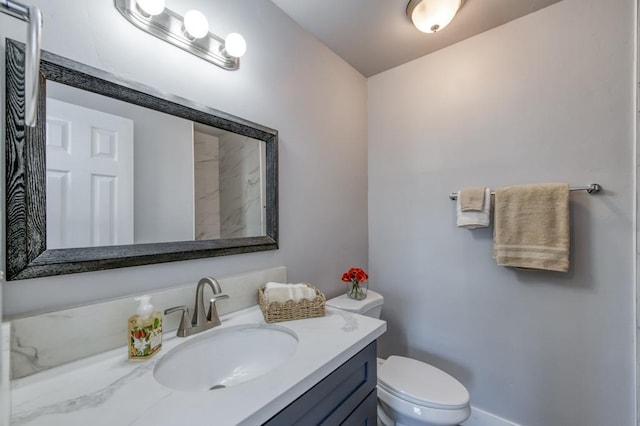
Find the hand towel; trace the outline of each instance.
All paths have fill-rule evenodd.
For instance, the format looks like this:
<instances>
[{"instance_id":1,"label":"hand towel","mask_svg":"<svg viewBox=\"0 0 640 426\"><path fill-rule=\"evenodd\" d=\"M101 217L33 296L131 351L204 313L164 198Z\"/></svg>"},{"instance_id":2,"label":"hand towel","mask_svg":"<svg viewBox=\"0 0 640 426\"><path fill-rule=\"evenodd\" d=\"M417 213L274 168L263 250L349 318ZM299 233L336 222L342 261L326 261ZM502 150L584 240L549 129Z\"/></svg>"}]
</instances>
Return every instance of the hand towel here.
<instances>
[{"instance_id":1,"label":"hand towel","mask_svg":"<svg viewBox=\"0 0 640 426\"><path fill-rule=\"evenodd\" d=\"M490 223L491 197L490 189L485 187L485 193L482 211L477 212L475 211L469 211L465 212L461 210L461 191L458 191L456 204L457 222L457 226L469 229L474 229L482 227L488 227Z\"/></svg>"},{"instance_id":2,"label":"hand towel","mask_svg":"<svg viewBox=\"0 0 640 426\"><path fill-rule=\"evenodd\" d=\"M498 265L504 266L568 272L569 266L570 227L569 222L569 185L565 183L547 184L515 186L496 189L495 197L494 238L493 253Z\"/></svg>"},{"instance_id":3,"label":"hand towel","mask_svg":"<svg viewBox=\"0 0 640 426\"><path fill-rule=\"evenodd\" d=\"M486 189L485 187L469 187L461 189L459 197L460 197L461 212L473 211L482 211L484 206L484 201L485 197Z\"/></svg>"},{"instance_id":4,"label":"hand towel","mask_svg":"<svg viewBox=\"0 0 640 426\"><path fill-rule=\"evenodd\" d=\"M289 300L296 302L302 299L314 299L316 296L315 290L303 283L297 284L289 284L269 282L265 285L265 289L264 293L267 303L278 302L283 303Z\"/></svg>"}]
</instances>

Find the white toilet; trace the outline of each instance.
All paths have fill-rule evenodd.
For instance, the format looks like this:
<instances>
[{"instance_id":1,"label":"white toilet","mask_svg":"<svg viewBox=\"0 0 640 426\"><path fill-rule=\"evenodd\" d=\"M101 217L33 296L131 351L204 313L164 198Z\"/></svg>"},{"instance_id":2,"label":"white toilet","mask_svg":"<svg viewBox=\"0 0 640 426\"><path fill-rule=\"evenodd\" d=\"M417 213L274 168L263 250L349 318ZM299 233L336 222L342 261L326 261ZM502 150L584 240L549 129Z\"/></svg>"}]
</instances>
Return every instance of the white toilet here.
<instances>
[{"instance_id":1,"label":"white toilet","mask_svg":"<svg viewBox=\"0 0 640 426\"><path fill-rule=\"evenodd\" d=\"M378 384L377 388L379 424L386 426L454 426L466 420L470 415L470 398L467 389L456 379L444 372L424 362L400 356L391 356L386 360L378 358ZM376 318L380 317L384 299L379 293L369 290L366 299L359 301L348 298L344 295L326 301L327 306Z\"/></svg>"}]
</instances>

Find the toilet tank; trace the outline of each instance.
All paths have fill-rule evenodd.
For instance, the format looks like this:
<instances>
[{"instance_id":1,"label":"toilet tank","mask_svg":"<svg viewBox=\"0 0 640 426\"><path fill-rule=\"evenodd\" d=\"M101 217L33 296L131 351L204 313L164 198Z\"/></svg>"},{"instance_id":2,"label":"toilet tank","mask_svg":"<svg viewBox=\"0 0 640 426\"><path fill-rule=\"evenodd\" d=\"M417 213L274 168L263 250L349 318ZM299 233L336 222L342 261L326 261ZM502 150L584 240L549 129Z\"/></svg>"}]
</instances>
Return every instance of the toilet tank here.
<instances>
[{"instance_id":1,"label":"toilet tank","mask_svg":"<svg viewBox=\"0 0 640 426\"><path fill-rule=\"evenodd\" d=\"M349 298L344 294L326 301L326 306L375 318L380 318L382 307L384 300L381 294L369 290L365 299L361 300L357 300Z\"/></svg>"}]
</instances>

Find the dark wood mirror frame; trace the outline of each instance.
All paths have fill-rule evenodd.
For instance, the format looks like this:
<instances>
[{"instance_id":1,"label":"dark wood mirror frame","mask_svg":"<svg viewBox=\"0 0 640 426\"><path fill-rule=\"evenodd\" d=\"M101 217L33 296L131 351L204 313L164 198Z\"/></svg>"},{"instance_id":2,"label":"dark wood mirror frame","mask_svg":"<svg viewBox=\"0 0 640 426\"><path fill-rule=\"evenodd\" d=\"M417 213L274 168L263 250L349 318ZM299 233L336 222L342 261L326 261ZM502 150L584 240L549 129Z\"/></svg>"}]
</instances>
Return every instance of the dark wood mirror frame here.
<instances>
[{"instance_id":1,"label":"dark wood mirror frame","mask_svg":"<svg viewBox=\"0 0 640 426\"><path fill-rule=\"evenodd\" d=\"M16 280L168 262L278 249L278 132L274 130L176 96L163 93L144 85L124 80L105 72L45 51L41 55L37 126L32 128L24 125L24 44L7 39L6 50L6 280ZM46 81L52 81L113 98L260 140L266 143L266 236L196 241L188 241L61 249L46 249L46 178L45 174L46 124Z\"/></svg>"}]
</instances>

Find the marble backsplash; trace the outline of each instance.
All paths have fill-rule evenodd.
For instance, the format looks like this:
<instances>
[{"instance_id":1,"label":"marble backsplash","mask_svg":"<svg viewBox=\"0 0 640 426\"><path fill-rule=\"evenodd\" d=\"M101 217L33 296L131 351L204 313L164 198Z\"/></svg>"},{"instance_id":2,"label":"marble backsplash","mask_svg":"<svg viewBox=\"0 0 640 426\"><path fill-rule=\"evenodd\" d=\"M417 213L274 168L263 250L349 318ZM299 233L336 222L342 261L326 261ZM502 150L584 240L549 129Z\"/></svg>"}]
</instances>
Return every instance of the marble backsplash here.
<instances>
[{"instance_id":1,"label":"marble backsplash","mask_svg":"<svg viewBox=\"0 0 640 426\"><path fill-rule=\"evenodd\" d=\"M11 320L10 349L11 379L16 379L122 346L124 348L127 343L127 319L136 312L137 302L133 301L134 295L125 298L44 314ZM220 283L223 293L229 295L231 299L220 301L217 305L219 314L223 315L257 304L257 289L269 281L287 282L287 267L276 267L234 276L216 278ZM170 307L181 305L187 305L192 313L194 305L196 282L192 282L155 292L150 292L155 310L162 311ZM164 334L172 334L177 329L181 315L177 313L163 317ZM207 301L210 290L207 286L204 294Z\"/></svg>"}]
</instances>

